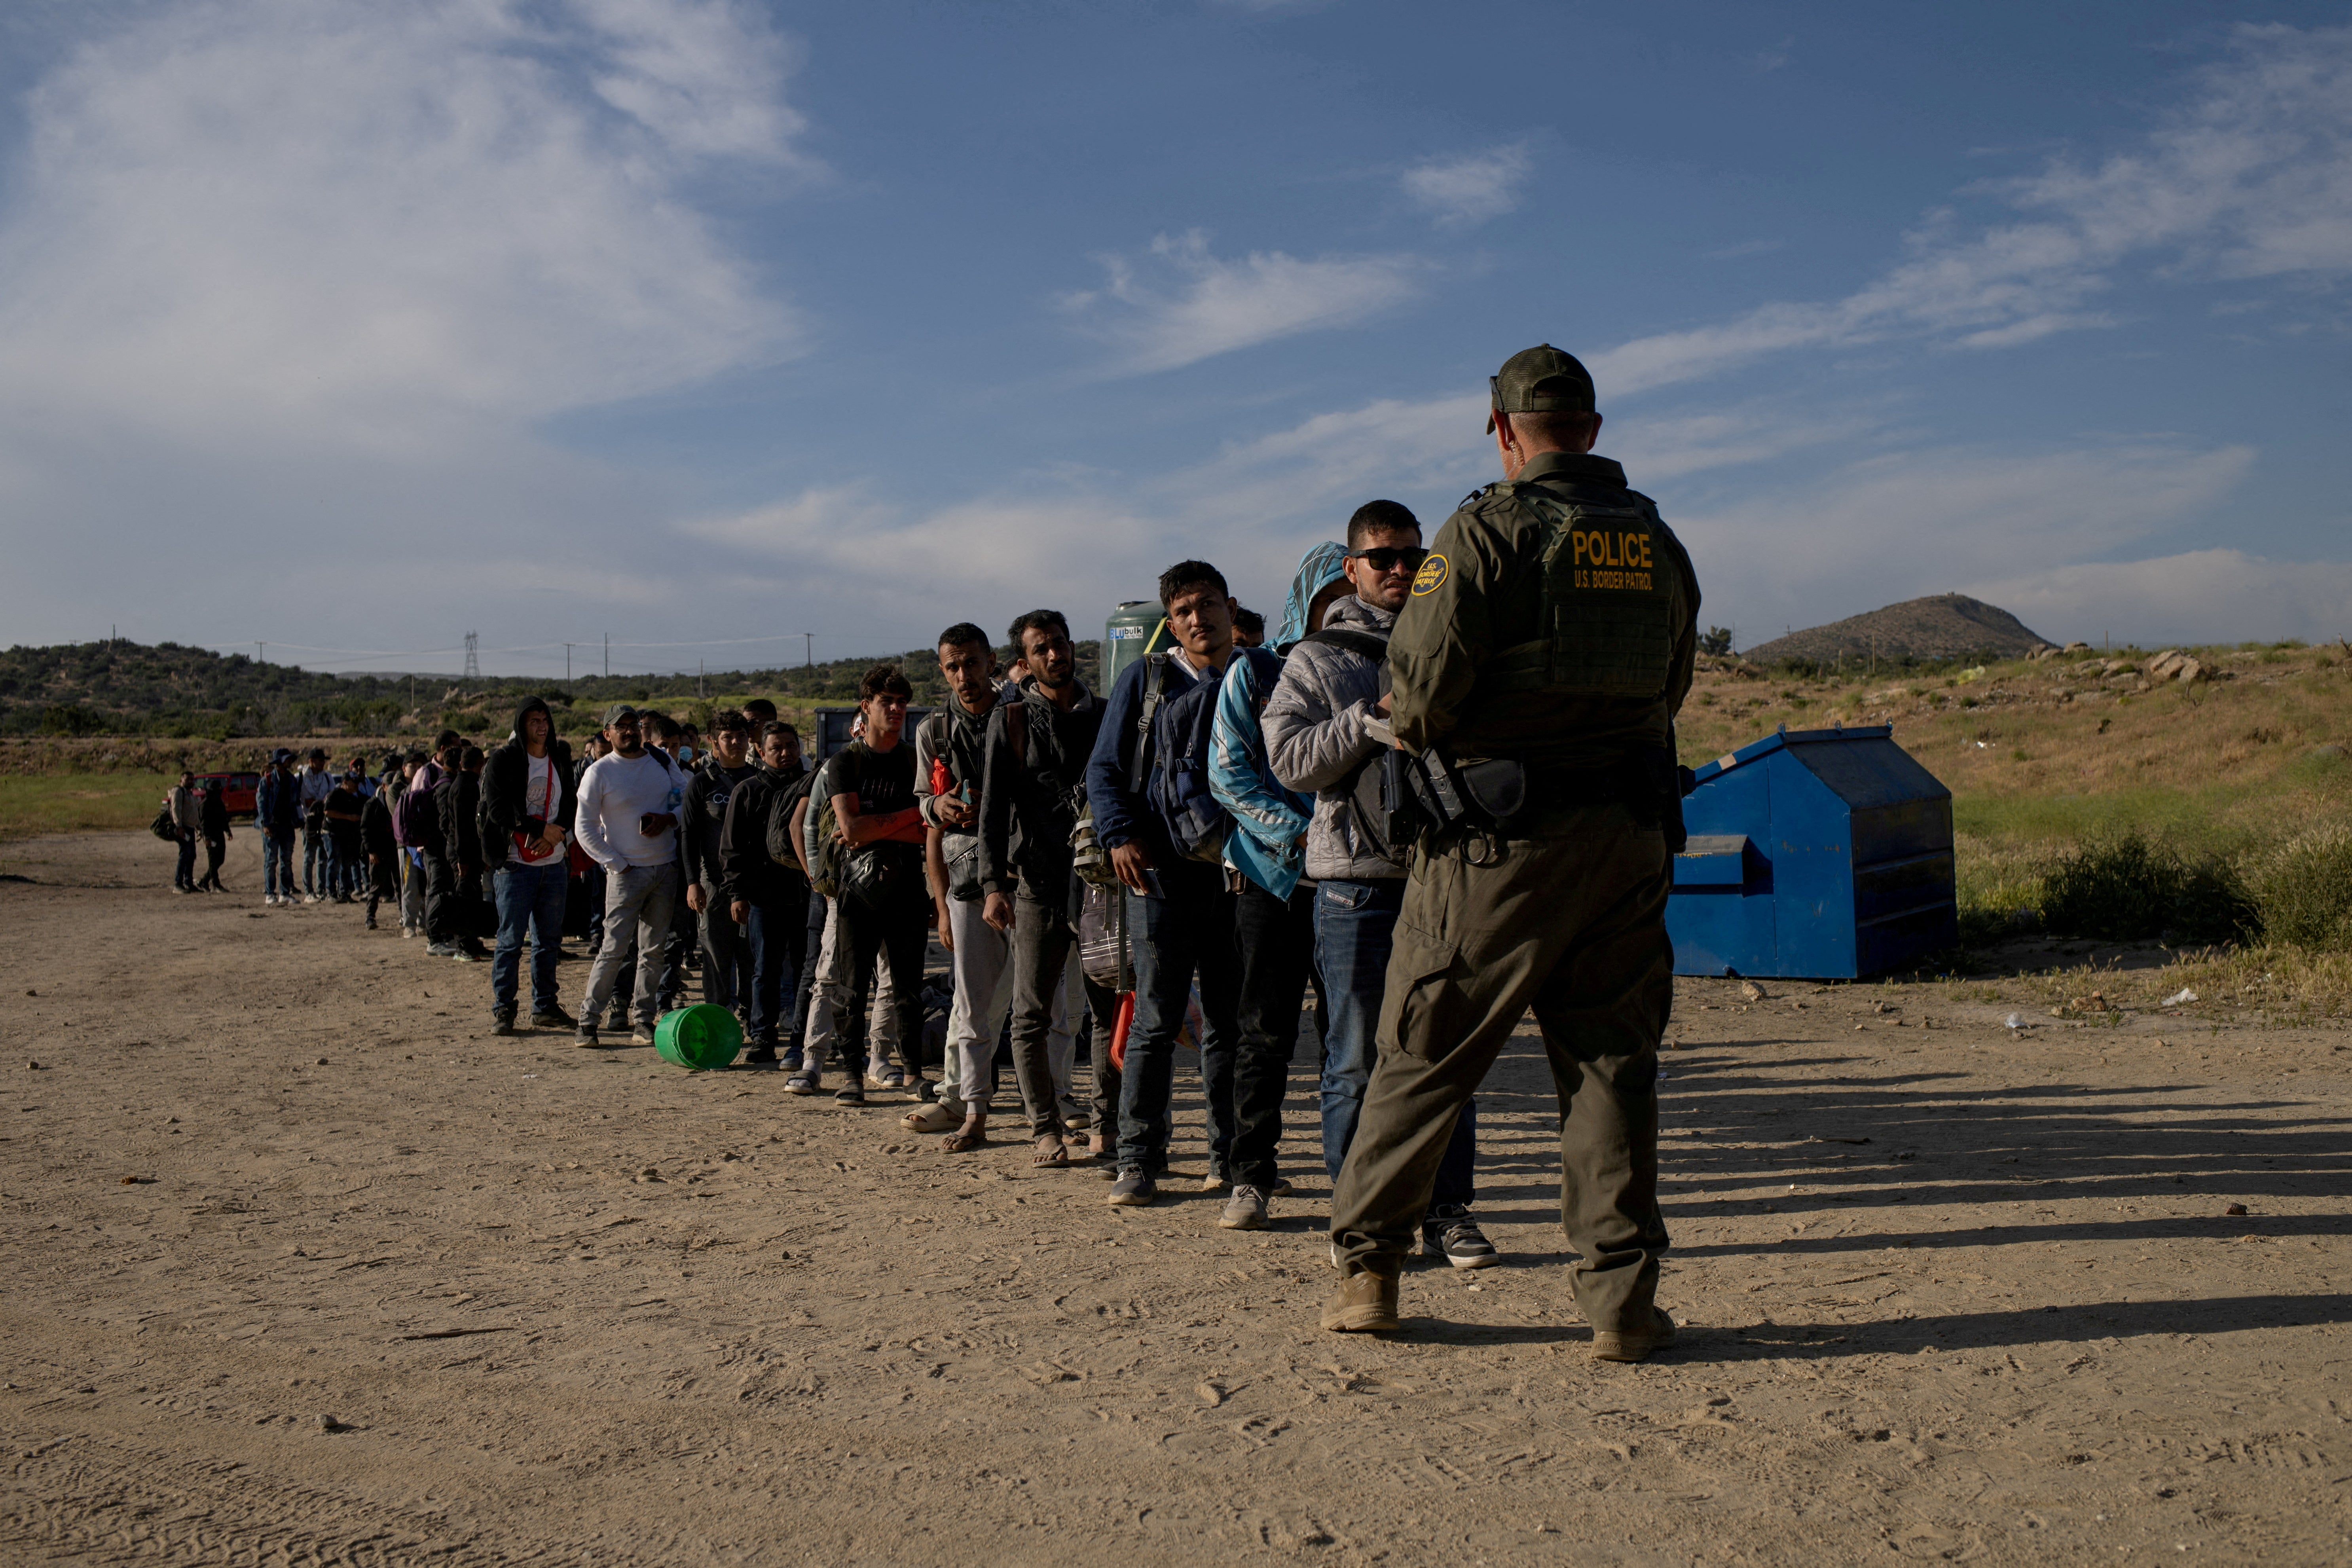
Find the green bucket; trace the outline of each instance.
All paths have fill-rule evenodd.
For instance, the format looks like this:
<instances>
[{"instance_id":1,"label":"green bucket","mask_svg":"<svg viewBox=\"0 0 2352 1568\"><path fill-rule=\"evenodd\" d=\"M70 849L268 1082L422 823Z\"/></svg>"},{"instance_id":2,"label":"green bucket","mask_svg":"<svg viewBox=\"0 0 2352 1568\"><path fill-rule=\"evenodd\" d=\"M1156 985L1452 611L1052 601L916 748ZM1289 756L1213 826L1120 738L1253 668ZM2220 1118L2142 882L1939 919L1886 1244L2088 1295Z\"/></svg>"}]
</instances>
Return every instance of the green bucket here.
<instances>
[{"instance_id":1,"label":"green bucket","mask_svg":"<svg viewBox=\"0 0 2352 1568\"><path fill-rule=\"evenodd\" d=\"M730 1009L714 1005L701 1004L667 1013L658 1020L656 1030L656 1050L663 1060L693 1070L722 1069L732 1063L742 1046L743 1037L737 1018Z\"/></svg>"}]
</instances>

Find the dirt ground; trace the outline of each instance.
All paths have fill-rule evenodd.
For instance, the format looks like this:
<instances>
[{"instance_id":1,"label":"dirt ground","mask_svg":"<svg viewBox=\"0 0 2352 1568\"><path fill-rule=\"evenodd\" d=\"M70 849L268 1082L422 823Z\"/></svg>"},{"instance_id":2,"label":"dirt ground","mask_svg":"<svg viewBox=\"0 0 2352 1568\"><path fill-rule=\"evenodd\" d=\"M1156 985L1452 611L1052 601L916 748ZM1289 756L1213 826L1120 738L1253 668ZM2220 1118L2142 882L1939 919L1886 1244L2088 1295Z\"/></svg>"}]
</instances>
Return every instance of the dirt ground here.
<instances>
[{"instance_id":1,"label":"dirt ground","mask_svg":"<svg viewBox=\"0 0 2352 1568\"><path fill-rule=\"evenodd\" d=\"M487 1034L487 966L451 965L334 906L264 910L252 836L237 837L226 896L174 897L166 847L131 834L11 845L0 893L15 1103L0 1106L0 1450L8 1455L0 1557L9 1562L583 1563L1318 1561L1339 1563L2345 1562L2351 1479L2346 1035L2128 1018L2118 1027L2000 1026L2012 1007L1981 987L1780 984L1745 1003L1731 981L1682 983L1664 1088L1666 1206L1676 1244L1662 1298L1687 1326L1675 1351L1634 1368L1591 1362L1557 1226L1553 1108L1538 1041L1523 1035L1482 1098L1481 1213L1509 1267L1407 1276L1407 1332L1391 1342L1320 1334L1326 1195L1310 1111L1314 1047L1297 1064L1276 1233L1215 1230L1216 1198L1187 1189L1149 1211L1108 1209L1095 1171L1034 1172L1018 1143L952 1158L898 1129L892 1096L858 1110L787 1096L772 1073L685 1074L636 1047L579 1052L563 1037ZM1178 1169L1201 1173L1198 1100L1181 1104Z\"/></svg>"}]
</instances>

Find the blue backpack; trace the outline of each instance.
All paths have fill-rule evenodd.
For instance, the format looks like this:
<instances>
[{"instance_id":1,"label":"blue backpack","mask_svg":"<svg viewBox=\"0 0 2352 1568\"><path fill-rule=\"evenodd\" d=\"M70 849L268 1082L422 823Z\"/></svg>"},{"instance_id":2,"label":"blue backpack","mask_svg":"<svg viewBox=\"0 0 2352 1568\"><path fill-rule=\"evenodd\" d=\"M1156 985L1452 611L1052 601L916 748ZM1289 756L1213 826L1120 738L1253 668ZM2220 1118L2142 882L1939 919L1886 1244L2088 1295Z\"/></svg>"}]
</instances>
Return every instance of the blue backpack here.
<instances>
[{"instance_id":1,"label":"blue backpack","mask_svg":"<svg viewBox=\"0 0 2352 1568\"><path fill-rule=\"evenodd\" d=\"M1173 652L1147 655L1149 670L1138 727L1144 732L1136 754L1139 781L1130 785L1167 826L1175 850L1186 858L1221 865L1232 817L1210 789L1211 742L1223 672L1211 670L1182 678L1168 667ZM1257 658L1274 673L1261 671L1265 686L1279 675L1280 660L1265 650L1236 648L1233 657ZM1183 684L1171 696L1170 684L1179 679Z\"/></svg>"}]
</instances>

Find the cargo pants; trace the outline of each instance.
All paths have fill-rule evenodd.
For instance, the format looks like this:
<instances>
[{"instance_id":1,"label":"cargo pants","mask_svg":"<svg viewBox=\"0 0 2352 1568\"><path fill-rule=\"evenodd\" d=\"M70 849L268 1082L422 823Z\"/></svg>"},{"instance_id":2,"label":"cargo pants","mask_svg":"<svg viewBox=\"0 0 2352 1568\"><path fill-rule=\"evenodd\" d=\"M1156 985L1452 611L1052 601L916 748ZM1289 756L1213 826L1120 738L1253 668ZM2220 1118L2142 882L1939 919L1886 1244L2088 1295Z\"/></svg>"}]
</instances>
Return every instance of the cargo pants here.
<instances>
[{"instance_id":1,"label":"cargo pants","mask_svg":"<svg viewBox=\"0 0 2352 1568\"><path fill-rule=\"evenodd\" d=\"M1571 1279L1580 1309L1597 1331L1647 1328L1667 1235L1657 1201L1656 1053L1672 1002L1672 948L1664 925L1671 867L1662 834L1613 803L1548 813L1538 837L1509 840L1492 865L1471 865L1462 847L1416 851L1394 938L1378 1033L1378 1055L1356 1132L1333 1192L1331 1236L1344 1271L1399 1272L1412 1248L1460 1109L1475 1092L1518 1021L1531 1006L1542 1031L1560 1109L1561 1225L1580 1258Z\"/></svg>"}]
</instances>

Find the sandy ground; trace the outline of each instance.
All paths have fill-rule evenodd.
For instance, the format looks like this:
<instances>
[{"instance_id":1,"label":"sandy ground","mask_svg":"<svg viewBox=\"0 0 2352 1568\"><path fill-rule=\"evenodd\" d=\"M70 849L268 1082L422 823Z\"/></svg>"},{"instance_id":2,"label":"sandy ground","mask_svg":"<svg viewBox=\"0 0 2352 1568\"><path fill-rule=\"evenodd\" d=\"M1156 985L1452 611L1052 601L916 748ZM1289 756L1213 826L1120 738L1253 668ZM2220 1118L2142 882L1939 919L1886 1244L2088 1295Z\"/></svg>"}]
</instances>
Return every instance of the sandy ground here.
<instances>
[{"instance_id":1,"label":"sandy ground","mask_svg":"<svg viewBox=\"0 0 2352 1568\"><path fill-rule=\"evenodd\" d=\"M789 1099L772 1073L685 1074L635 1048L580 1053L561 1037L487 1035L487 966L456 966L333 907L264 911L250 835L237 838L228 896L173 896L166 848L137 835L12 845L0 893L16 1091L0 1131L0 1427L8 1463L0 1554L7 1562L400 1563L1363 1562L2346 1561L2347 1494L2346 1036L2137 1021L2123 1028L2005 1030L2006 1005L1945 988L1780 986L1748 1005L1724 981L1685 983L1665 1091L1667 1208L1677 1245L1662 1297L1688 1326L1676 1351L1638 1368L1591 1363L1556 1226L1552 1108L1537 1042L1522 1038L1484 1096L1481 1212L1510 1267L1407 1276L1408 1331L1391 1342L1319 1334L1325 1205L1302 1050L1286 1147L1298 1189L1270 1236L1215 1230L1216 1198L1189 1191L1144 1212L1107 1209L1094 1171L1034 1172L1018 1144L951 1159L896 1128L899 1107ZM1180 1116L1179 1169L1201 1171L1197 1098Z\"/></svg>"}]
</instances>

